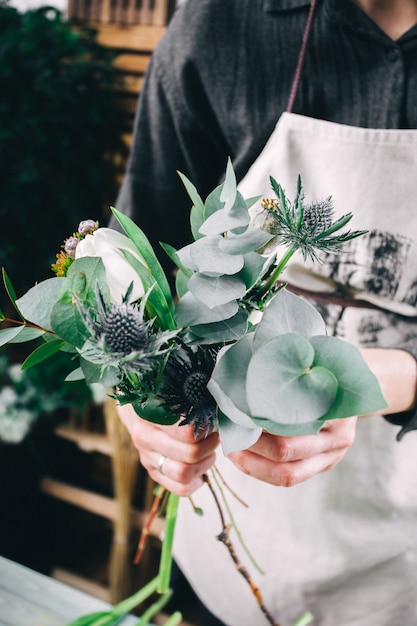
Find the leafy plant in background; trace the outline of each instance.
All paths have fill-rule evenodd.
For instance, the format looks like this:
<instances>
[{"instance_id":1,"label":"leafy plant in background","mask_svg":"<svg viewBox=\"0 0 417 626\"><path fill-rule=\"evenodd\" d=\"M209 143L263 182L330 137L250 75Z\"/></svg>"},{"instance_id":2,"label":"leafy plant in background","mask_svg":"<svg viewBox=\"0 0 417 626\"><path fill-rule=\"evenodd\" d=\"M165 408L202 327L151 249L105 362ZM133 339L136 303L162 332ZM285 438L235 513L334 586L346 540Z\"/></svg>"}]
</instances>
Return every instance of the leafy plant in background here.
<instances>
[{"instance_id":1,"label":"leafy plant in background","mask_svg":"<svg viewBox=\"0 0 417 626\"><path fill-rule=\"evenodd\" d=\"M260 437L263 430L284 436L317 433L326 421L374 412L386 406L377 381L354 346L326 334L325 324L316 309L302 298L289 292L278 278L296 251L315 261L325 252L342 252L344 242L362 235L364 231L343 230L352 217L350 213L334 221L331 200L306 204L300 179L292 202L278 183L270 178L275 198L262 200L262 211L252 220L250 210L261 198L244 199L237 189L234 171L229 161L224 182L203 201L190 180L180 175L193 203L190 218L194 241L180 250L161 244L178 268L175 298L147 237L128 217L113 209L126 235L101 227L93 220L84 220L74 234L66 240L54 266L57 276L39 283L18 299L5 272L5 285L17 314L15 319L2 316L8 327L0 331L0 345L42 338L44 342L29 355L22 366L25 370L64 350L74 356L74 369L66 378L70 381L82 380L110 387L120 404L131 403L140 417L161 424L192 424L196 435L218 429L224 452L248 448ZM170 596L171 552L179 497L168 493L165 530L158 576L137 594L109 612L79 618L71 626L109 626L117 622L122 614L157 591L160 596L138 623L145 626ZM269 612L248 571L239 563L236 568L248 583L268 624L279 625ZM235 561L227 524L219 536ZM222 508L213 485L205 477L220 513ZM161 487L155 500L162 504L166 491ZM300 626L311 622L308 612L296 624ZM180 616L172 616L173 625Z\"/></svg>"},{"instance_id":2,"label":"leafy plant in background","mask_svg":"<svg viewBox=\"0 0 417 626\"><path fill-rule=\"evenodd\" d=\"M91 211L102 217L115 196L118 184L117 175L123 171L126 149L120 137L120 109L117 98L117 89L121 87L120 77L113 64L114 54L96 41L96 34L92 29L73 28L55 8L46 7L21 13L0 0L0 224L0 265L8 267L13 273L16 288L23 290L46 275L51 261L51 241L61 241L80 219Z\"/></svg>"},{"instance_id":3,"label":"leafy plant in background","mask_svg":"<svg viewBox=\"0 0 417 626\"><path fill-rule=\"evenodd\" d=\"M68 385L56 384L63 379L70 370L71 366L70 360L65 353L59 353L39 367L26 370L22 370L21 365L5 355L0 355L0 442L7 444L19 444L28 436L32 428L38 420L51 420L55 423L66 418L69 410L80 418L94 399L94 394L92 388L79 382Z\"/></svg>"}]
</instances>

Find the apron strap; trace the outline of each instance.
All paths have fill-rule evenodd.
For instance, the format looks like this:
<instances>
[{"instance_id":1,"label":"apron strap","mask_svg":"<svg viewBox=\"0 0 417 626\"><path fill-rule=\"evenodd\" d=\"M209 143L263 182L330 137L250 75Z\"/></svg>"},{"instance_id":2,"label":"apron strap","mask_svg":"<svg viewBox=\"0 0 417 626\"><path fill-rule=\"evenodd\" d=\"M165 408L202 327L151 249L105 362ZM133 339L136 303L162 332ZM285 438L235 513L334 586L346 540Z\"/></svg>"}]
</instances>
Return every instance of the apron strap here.
<instances>
[{"instance_id":1,"label":"apron strap","mask_svg":"<svg viewBox=\"0 0 417 626\"><path fill-rule=\"evenodd\" d=\"M287 105L286 112L292 112L294 103L297 93L304 63L308 44L312 28L312 24L318 2L318 0L312 0L311 3L305 28L296 68Z\"/></svg>"}]
</instances>

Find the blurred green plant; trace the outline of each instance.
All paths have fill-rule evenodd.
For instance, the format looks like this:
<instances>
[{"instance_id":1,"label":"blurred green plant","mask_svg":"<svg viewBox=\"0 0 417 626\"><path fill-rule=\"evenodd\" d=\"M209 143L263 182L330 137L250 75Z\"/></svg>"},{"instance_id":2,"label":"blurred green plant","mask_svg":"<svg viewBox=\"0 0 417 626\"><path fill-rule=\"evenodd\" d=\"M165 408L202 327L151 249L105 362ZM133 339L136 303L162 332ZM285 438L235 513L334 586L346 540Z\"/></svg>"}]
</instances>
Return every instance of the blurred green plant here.
<instances>
[{"instance_id":1,"label":"blurred green plant","mask_svg":"<svg viewBox=\"0 0 417 626\"><path fill-rule=\"evenodd\" d=\"M56 8L45 7L21 13L0 0L0 224L0 266L7 266L18 292L25 290L37 280L48 277L48 268L55 259L51 254L51 242L62 241L81 218L90 215L105 215L117 192L118 175L123 172L127 150L120 136L120 109L117 91L122 87L120 75L113 64L114 53L97 43L95 30L72 26Z\"/></svg>"},{"instance_id":2,"label":"blurred green plant","mask_svg":"<svg viewBox=\"0 0 417 626\"><path fill-rule=\"evenodd\" d=\"M0 356L0 442L11 444L19 444L28 436L35 423L41 419L55 424L65 420L68 416L68 411L81 418L92 402L96 399L100 401L103 397L95 398L95 389L80 382L61 384L61 376L65 376L72 368L70 355L63 353L55 355L50 361L44 363L41 367L28 370L22 370L21 365L4 354Z\"/></svg>"}]
</instances>

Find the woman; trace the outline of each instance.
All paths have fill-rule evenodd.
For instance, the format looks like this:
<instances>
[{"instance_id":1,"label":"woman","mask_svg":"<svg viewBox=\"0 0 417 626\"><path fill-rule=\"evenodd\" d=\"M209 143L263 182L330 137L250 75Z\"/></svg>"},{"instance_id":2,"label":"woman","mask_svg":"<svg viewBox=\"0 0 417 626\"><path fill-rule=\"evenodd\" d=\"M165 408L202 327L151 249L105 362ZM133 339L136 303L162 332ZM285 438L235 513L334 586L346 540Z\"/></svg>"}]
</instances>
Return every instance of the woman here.
<instances>
[{"instance_id":1,"label":"woman","mask_svg":"<svg viewBox=\"0 0 417 626\"><path fill-rule=\"evenodd\" d=\"M417 2L409 0L321 0L317 4L299 0L188 0L178 11L153 58L139 104L132 155L117 207L132 215L156 243L158 239L179 247L189 241L189 205L174 171L184 171L204 197L221 180L227 156L231 156L244 196L268 194L268 174L272 174L291 197L297 173L301 173L306 193L316 199L332 194L337 210L354 212L355 227L369 229L368 237L337 260L329 257L321 268L304 271L295 263L289 269L288 279L298 289L327 293L320 306L330 332L357 344L379 380L388 404L389 419L403 425L403 432L413 429L417 379L417 292L417 216L413 204L417 183L417 109L414 96L417 85ZM416 626L415 590L417 582L417 474L415 470L416 432L411 432L397 443L392 425L380 416L355 417L328 423L317 436L283 438L264 433L252 449L222 457L216 433L195 443L191 429L150 425L137 417L128 406L119 412L151 477L180 496L194 493L195 504L204 508L204 518L196 517L187 499L182 502L176 533L176 558L192 586L213 614L228 626L251 626L263 623L259 608L233 567L224 547L213 540L219 523L207 489L202 487L202 475L216 462L224 478L250 506L238 512L241 531L268 575L254 578L262 589L266 605L282 624L291 624L305 610L311 610L319 626ZM307 42L305 58L300 53L302 39Z\"/></svg>"}]
</instances>

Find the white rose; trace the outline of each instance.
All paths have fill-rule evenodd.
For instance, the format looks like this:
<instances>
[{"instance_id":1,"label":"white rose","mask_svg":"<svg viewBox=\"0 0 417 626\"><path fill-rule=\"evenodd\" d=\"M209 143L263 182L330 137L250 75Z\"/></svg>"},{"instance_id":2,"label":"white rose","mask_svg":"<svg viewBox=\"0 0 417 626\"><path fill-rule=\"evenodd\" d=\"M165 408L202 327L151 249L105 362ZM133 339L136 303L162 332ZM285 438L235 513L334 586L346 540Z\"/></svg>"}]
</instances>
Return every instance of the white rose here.
<instances>
[{"instance_id":1,"label":"white rose","mask_svg":"<svg viewBox=\"0 0 417 626\"><path fill-rule=\"evenodd\" d=\"M99 228L92 234L88 235L77 244L75 255L76 259L84 257L101 257L105 267L107 281L112 299L115 303L121 303L123 297L132 281L134 284L130 298L131 303L144 295L144 289L141 279L132 267L125 259L121 250L127 250L134 256L144 265L146 266L144 259L140 256L130 239L117 231L107 228Z\"/></svg>"}]
</instances>

